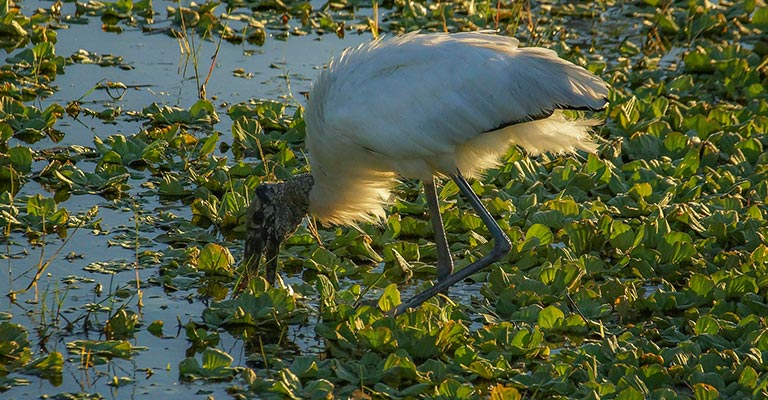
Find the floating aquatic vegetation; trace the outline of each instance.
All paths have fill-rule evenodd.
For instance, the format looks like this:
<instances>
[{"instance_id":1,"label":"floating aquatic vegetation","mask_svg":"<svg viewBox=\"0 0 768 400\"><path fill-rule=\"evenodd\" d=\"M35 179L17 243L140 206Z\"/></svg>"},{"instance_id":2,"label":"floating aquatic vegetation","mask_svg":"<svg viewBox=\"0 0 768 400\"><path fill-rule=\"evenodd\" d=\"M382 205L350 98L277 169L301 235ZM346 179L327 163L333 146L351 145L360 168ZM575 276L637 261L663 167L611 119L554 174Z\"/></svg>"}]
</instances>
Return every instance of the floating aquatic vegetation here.
<instances>
[{"instance_id":1,"label":"floating aquatic vegetation","mask_svg":"<svg viewBox=\"0 0 768 400\"><path fill-rule=\"evenodd\" d=\"M53 385L71 377L61 371L72 364L86 372L121 360L140 364L143 343L157 351L156 340L185 342L186 354L164 352L163 365L146 367L148 371L172 370L179 381L207 380L206 387L245 397L651 398L713 398L762 397L767 393L765 368L768 246L766 225L768 100L765 88L768 10L763 2L531 2L447 1L382 2L374 13L371 2L335 1L314 9L310 3L292 1L167 4L168 21L154 21L156 3L122 1L52 4L28 17L10 3L0 10L0 45L8 52L0 76L0 225L15 284L48 274L66 289L39 286L40 295L0 316L0 391L46 379ZM137 61L88 50L60 55L58 28L97 21L109 40L124 39L115 32L143 29L225 46L237 43L247 55L270 39L289 40L299 35L381 31L500 29L520 37L525 45L543 45L603 76L613 86L604 126L598 129L601 153L568 157L526 155L512 148L502 164L472 185L512 241L515 251L486 273L470 277L480 289L431 300L413 312L394 319L385 314L407 293L430 284L436 253L422 195L414 182L400 182L385 222L353 228L317 227L310 221L288 240L279 260L284 281L272 288L258 278L238 288L243 215L257 184L308 171L302 147L305 131L300 100L215 99L171 105L155 100L136 106L127 99L138 86L103 79L84 96L60 101L55 84L68 69L94 64L127 74ZM446 228L459 269L489 251L485 227L467 209L454 184L446 183L440 191ZM76 247L77 257L52 256L46 247L72 238L74 227L89 227L85 243L103 239L110 250L107 256ZM137 378L96 370L94 388L118 391L143 384ZM74 264L90 278L118 277L132 282L113 287L69 274L57 281L60 264ZM182 334L154 314L169 307L175 315L197 306L175 321ZM123 302L139 297L138 283L154 303L134 311ZM39 249L42 267L20 272L14 261L27 262ZM66 140L81 129L96 138L75 145ZM117 213L118 223L95 220L97 214ZM89 213L73 211L78 199L95 208ZM91 291L69 295L76 285L94 285ZM56 351L56 342L68 345L66 358ZM98 340L80 340L83 334L107 336ZM90 101L90 96L107 95L106 102ZM149 385L164 385L156 373Z\"/></svg>"}]
</instances>

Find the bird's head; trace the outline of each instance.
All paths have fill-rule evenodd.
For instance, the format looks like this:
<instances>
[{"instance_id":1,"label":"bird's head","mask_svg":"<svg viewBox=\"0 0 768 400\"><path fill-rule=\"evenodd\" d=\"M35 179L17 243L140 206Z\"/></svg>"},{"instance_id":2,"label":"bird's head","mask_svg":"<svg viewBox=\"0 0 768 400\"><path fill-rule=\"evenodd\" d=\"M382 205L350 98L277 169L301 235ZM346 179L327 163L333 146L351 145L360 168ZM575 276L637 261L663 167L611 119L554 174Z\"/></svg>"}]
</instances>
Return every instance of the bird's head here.
<instances>
[{"instance_id":1,"label":"bird's head","mask_svg":"<svg viewBox=\"0 0 768 400\"><path fill-rule=\"evenodd\" d=\"M281 243L294 232L309 209L309 193L314 183L313 177L309 174L304 174L292 178L280 183L264 183L258 186L246 214L246 231L245 254L246 270L250 273L257 271L262 254L266 255L267 269L267 279L270 283L274 282L277 259Z\"/></svg>"}]
</instances>

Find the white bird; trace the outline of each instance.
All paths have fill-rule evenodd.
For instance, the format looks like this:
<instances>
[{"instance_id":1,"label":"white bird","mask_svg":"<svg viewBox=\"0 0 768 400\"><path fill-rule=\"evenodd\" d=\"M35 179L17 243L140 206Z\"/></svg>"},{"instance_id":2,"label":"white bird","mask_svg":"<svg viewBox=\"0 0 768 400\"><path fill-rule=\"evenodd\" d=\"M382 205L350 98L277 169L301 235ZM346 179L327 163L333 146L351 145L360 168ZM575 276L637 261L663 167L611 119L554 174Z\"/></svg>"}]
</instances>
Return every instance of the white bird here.
<instances>
[{"instance_id":1,"label":"white bird","mask_svg":"<svg viewBox=\"0 0 768 400\"><path fill-rule=\"evenodd\" d=\"M485 208L463 176L473 177L498 163L510 146L517 145L531 153L552 152L594 151L596 146L588 137L594 120L567 120L558 110L600 110L607 104L608 87L605 82L583 68L558 57L554 51L537 47L520 48L515 38L475 32L454 34L437 33L425 34L410 33L399 37L378 39L351 49L332 59L327 69L323 70L311 89L305 114L307 151L311 174L300 175L280 183L266 183L259 186L247 214L245 257L247 271L255 271L265 249L267 281L274 282L280 243L292 233L308 212L323 223L342 224L381 220L385 215L385 206L391 203L391 190L399 177L421 179L423 183L438 253L437 272L438 283L397 307L396 315L413 307L498 260L511 250L510 241ZM494 247L490 254L455 273L439 209L435 180L444 176L452 179L489 229L494 239Z\"/></svg>"}]
</instances>

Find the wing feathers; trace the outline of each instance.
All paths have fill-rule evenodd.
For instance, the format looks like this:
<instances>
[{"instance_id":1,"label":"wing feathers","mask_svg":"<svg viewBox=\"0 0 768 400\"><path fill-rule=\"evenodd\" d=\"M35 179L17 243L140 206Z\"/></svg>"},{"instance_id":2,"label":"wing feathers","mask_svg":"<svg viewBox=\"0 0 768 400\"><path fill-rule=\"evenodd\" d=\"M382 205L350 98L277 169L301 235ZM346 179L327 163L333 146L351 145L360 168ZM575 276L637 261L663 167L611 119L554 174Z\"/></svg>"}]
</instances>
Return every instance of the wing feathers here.
<instances>
[{"instance_id":1,"label":"wing feathers","mask_svg":"<svg viewBox=\"0 0 768 400\"><path fill-rule=\"evenodd\" d=\"M380 203L394 174L425 179L435 174L452 173L456 168L471 174L489 166L514 143L520 145L532 152L593 149L588 133L592 123L576 123L564 120L556 109L597 110L605 106L609 88L603 81L581 67L559 58L554 51L540 48L519 48L515 38L477 33L445 34L412 34L377 40L346 51L332 61L314 84L305 116L307 124L307 146L313 170L319 173L315 180L318 190L313 189L314 207L325 209L329 220L342 222L366 218L347 209L342 217L331 212L341 195L347 200L356 192L354 180L342 177L387 175L383 185L373 185L368 178L360 191L372 193L362 212L382 215L370 206Z\"/></svg>"}]
</instances>

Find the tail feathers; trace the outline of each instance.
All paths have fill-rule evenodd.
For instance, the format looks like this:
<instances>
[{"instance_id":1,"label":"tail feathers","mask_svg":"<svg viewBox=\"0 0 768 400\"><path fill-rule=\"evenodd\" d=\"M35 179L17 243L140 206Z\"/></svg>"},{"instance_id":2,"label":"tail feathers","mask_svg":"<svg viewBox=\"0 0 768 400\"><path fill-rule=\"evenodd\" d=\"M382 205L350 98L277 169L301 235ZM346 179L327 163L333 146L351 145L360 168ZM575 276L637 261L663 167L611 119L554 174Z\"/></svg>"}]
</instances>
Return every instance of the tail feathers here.
<instances>
[{"instance_id":1,"label":"tail feathers","mask_svg":"<svg viewBox=\"0 0 768 400\"><path fill-rule=\"evenodd\" d=\"M597 149L597 145L590 135L593 126L599 125L602 121L591 119L567 120L561 112L557 112L552 116L546 119L511 126L503 130L511 144L519 145L531 154L537 154L545 152L557 153L572 152L579 150L595 153Z\"/></svg>"},{"instance_id":2,"label":"tail feathers","mask_svg":"<svg viewBox=\"0 0 768 400\"><path fill-rule=\"evenodd\" d=\"M467 176L476 176L484 170L498 165L501 158L512 145L517 145L533 155L546 152L557 153L571 153L580 150L595 153L598 146L590 136L593 127L602 123L598 120L590 119L568 120L561 111L557 111L551 116L544 119L508 126L501 129L483 134L457 147L456 152L457 167Z\"/></svg>"}]
</instances>

